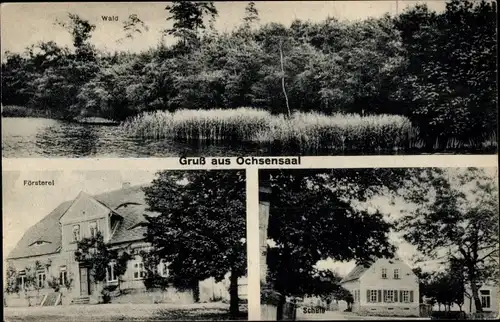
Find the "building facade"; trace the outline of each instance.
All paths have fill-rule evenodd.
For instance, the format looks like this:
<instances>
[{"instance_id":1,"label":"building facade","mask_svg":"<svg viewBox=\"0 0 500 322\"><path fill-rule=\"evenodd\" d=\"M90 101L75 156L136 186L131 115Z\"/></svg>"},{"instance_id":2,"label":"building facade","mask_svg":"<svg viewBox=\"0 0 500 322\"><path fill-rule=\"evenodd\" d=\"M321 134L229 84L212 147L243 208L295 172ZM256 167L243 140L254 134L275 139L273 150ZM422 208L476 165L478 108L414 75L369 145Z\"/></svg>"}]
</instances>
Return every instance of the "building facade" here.
<instances>
[{"instance_id":1,"label":"building facade","mask_svg":"<svg viewBox=\"0 0 500 322\"><path fill-rule=\"evenodd\" d=\"M360 265L356 266L341 282L343 287L350 291L353 296L354 300L352 307L353 312L369 315L419 316L419 284L418 279L409 266L399 259L382 259L375 260L369 267Z\"/></svg>"},{"instance_id":2,"label":"building facade","mask_svg":"<svg viewBox=\"0 0 500 322\"><path fill-rule=\"evenodd\" d=\"M155 215L147 211L142 187L130 187L125 184L122 189L94 196L81 192L74 200L61 204L48 215L28 230L7 258L7 267L16 274L18 291L6 295L7 306L44 305L48 300L48 296L55 293L53 304L76 304L95 303L102 300L101 290L106 286L117 286L119 296L113 298L112 303L129 302L148 302L194 303L192 291L180 291L171 286L163 291L146 290L144 283L146 272L143 260L140 255L141 251L150 249L150 245L144 242L145 227L140 224L145 222L144 214ZM111 248L119 251L126 250L133 258L127 262L127 268L123 276L117 276L114 262L108 263L105 282L95 282L91 270L86 264L76 260L75 255L78 241L98 234L102 234L104 240ZM207 302L229 298L227 281L216 283L212 277L200 283L200 302ZM164 277L169 277L168 263L161 261L157 268L158 274ZM240 296L246 298L246 277L239 280Z\"/></svg>"}]
</instances>

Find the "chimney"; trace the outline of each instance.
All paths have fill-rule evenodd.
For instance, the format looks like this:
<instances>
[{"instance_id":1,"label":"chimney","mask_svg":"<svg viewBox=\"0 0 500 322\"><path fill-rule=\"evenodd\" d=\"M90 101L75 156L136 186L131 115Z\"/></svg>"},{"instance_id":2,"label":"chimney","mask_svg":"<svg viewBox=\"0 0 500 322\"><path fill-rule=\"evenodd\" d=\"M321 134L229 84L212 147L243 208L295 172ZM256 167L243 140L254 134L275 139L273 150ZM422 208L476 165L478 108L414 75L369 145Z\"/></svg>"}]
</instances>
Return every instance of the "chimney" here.
<instances>
[{"instance_id":1,"label":"chimney","mask_svg":"<svg viewBox=\"0 0 500 322\"><path fill-rule=\"evenodd\" d=\"M122 185L122 189L125 189L130 187L130 185L131 187L130 182L123 182Z\"/></svg>"}]
</instances>

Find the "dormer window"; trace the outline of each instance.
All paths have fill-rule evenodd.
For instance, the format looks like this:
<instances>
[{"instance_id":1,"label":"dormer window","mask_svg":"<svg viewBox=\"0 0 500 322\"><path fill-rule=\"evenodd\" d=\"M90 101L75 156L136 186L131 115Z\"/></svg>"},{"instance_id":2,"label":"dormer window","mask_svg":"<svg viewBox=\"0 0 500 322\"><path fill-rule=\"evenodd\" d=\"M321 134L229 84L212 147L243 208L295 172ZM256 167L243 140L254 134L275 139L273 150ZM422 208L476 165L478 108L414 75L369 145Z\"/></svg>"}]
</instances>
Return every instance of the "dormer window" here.
<instances>
[{"instance_id":1,"label":"dormer window","mask_svg":"<svg viewBox=\"0 0 500 322\"><path fill-rule=\"evenodd\" d=\"M73 225L73 241L76 242L80 240L80 225Z\"/></svg>"},{"instance_id":2,"label":"dormer window","mask_svg":"<svg viewBox=\"0 0 500 322\"><path fill-rule=\"evenodd\" d=\"M32 246L38 246L43 245L49 243L49 242L41 240L37 240L39 241L36 241L29 245Z\"/></svg>"},{"instance_id":3,"label":"dormer window","mask_svg":"<svg viewBox=\"0 0 500 322\"><path fill-rule=\"evenodd\" d=\"M98 224L97 221L94 221L89 223L89 227L90 237L93 238L97 237L98 228Z\"/></svg>"}]
</instances>

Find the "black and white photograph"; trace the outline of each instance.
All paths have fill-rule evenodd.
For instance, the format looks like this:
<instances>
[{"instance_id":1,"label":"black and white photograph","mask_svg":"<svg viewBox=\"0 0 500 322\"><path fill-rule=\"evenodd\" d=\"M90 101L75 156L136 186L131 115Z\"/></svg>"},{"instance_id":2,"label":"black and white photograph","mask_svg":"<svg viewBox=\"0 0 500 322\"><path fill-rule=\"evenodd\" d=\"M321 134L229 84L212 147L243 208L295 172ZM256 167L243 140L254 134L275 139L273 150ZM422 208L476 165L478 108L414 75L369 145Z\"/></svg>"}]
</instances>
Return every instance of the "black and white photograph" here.
<instances>
[{"instance_id":1,"label":"black and white photograph","mask_svg":"<svg viewBox=\"0 0 500 322\"><path fill-rule=\"evenodd\" d=\"M291 156L458 154L493 154L497 152L497 82L496 1L451 0L447 1L391 1L202 1L193 1L110 3L4 3L1 10L2 84L1 112L2 118L2 156L7 158L86 157L120 157L239 156Z\"/></svg>"},{"instance_id":2,"label":"black and white photograph","mask_svg":"<svg viewBox=\"0 0 500 322\"><path fill-rule=\"evenodd\" d=\"M106 321L231 320L248 320L248 294L246 224L246 180L244 170L210 170L170 171L159 170L111 171L94 170L76 171L5 171L2 175L3 227L4 321Z\"/></svg>"},{"instance_id":3,"label":"black and white photograph","mask_svg":"<svg viewBox=\"0 0 500 322\"><path fill-rule=\"evenodd\" d=\"M499 237L498 168L435 168L375 168L259 170L259 212L261 288L261 320L304 320L423 319L499 319Z\"/></svg>"}]
</instances>

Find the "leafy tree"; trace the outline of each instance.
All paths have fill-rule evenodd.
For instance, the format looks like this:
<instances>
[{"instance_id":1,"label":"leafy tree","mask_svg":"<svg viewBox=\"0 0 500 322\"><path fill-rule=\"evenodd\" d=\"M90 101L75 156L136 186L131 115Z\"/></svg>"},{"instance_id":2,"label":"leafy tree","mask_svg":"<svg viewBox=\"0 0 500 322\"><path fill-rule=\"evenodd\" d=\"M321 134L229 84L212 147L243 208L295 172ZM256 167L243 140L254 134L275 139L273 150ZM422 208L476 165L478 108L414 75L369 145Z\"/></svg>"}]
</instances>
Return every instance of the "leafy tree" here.
<instances>
[{"instance_id":1,"label":"leafy tree","mask_svg":"<svg viewBox=\"0 0 500 322\"><path fill-rule=\"evenodd\" d=\"M194 40L197 40L197 33L199 29L205 29L205 25L203 19L206 15L210 15L213 19L217 16L218 12L213 3L213 2L180 1L173 1L171 5L169 5L164 9L169 12L170 16L166 20L174 20L173 27L165 30L166 33L181 38L185 47Z\"/></svg>"},{"instance_id":2,"label":"leafy tree","mask_svg":"<svg viewBox=\"0 0 500 322\"><path fill-rule=\"evenodd\" d=\"M126 273L127 266L127 262L131 259L131 255L127 252L122 250L112 249L109 244L105 243L102 235L99 231L96 236L84 238L77 242L77 249L74 254L75 256L75 260L79 262L88 264L90 269L90 273L95 283L106 281L107 271L110 263L114 261L114 272L115 276L119 277Z\"/></svg>"},{"instance_id":3,"label":"leafy tree","mask_svg":"<svg viewBox=\"0 0 500 322\"><path fill-rule=\"evenodd\" d=\"M413 272L417 277L419 281L419 291L420 297L419 301L420 303L424 303L424 297L428 298L429 299L435 298L434 290L433 289L431 283L432 274L428 272L425 272L419 267L412 269Z\"/></svg>"},{"instance_id":4,"label":"leafy tree","mask_svg":"<svg viewBox=\"0 0 500 322\"><path fill-rule=\"evenodd\" d=\"M410 115L427 137L427 147L432 147L435 143L436 139L440 139L442 147L450 137L469 140L481 138L484 134L496 133L497 102L496 83L496 57L497 53L496 34L496 1L465 1L453 0L447 3L445 12L438 14L431 11L424 5L417 6L405 12L396 18L396 25L401 33L407 64L404 70L406 75L399 84L403 99L411 108Z\"/></svg>"},{"instance_id":5,"label":"leafy tree","mask_svg":"<svg viewBox=\"0 0 500 322\"><path fill-rule=\"evenodd\" d=\"M116 41L119 43L123 42L124 39L133 39L135 34L142 34L143 31L149 31L149 28L145 22L139 18L137 14L132 14L126 19L128 20L123 21L123 30L125 34L124 38L121 38Z\"/></svg>"},{"instance_id":6,"label":"leafy tree","mask_svg":"<svg viewBox=\"0 0 500 322\"><path fill-rule=\"evenodd\" d=\"M77 14L68 13L69 21L56 20L56 24L66 29L71 35L73 39L73 45L76 50L76 55L77 59L86 61L94 59L94 49L89 41L96 26L92 24L87 20L83 19Z\"/></svg>"},{"instance_id":7,"label":"leafy tree","mask_svg":"<svg viewBox=\"0 0 500 322\"><path fill-rule=\"evenodd\" d=\"M259 21L260 19L258 15L258 11L255 6L255 2L251 1L250 1L245 8L245 17L243 18L245 25L249 28L255 23Z\"/></svg>"},{"instance_id":8,"label":"leafy tree","mask_svg":"<svg viewBox=\"0 0 500 322\"><path fill-rule=\"evenodd\" d=\"M211 277L221 282L230 271L230 312L233 317L238 316L238 278L246 273L246 253L245 230L246 214L245 179L243 171L162 171L153 181L151 186L144 188L149 211L156 212L158 216L147 216L145 239L152 244L154 255L167 260L174 284L181 282L192 284Z\"/></svg>"},{"instance_id":9,"label":"leafy tree","mask_svg":"<svg viewBox=\"0 0 500 322\"><path fill-rule=\"evenodd\" d=\"M336 169L334 170L303 170L262 172L260 184L267 184L272 188L268 238L274 241L277 246L268 248L267 263L269 270L269 280L275 290L282 295L280 306L284 304L284 296L302 296L302 294L317 294L322 290L311 290L314 267L318 261L330 258L341 261L355 260L361 264L369 263L373 257L391 257L395 250L388 240L388 234L392 226L379 211L372 213L355 206L353 201L365 200L371 196L387 189L395 189L404 177L404 170L378 169Z\"/></svg>"},{"instance_id":10,"label":"leafy tree","mask_svg":"<svg viewBox=\"0 0 500 322\"><path fill-rule=\"evenodd\" d=\"M498 275L498 189L494 179L482 169L470 168L455 171L437 168L428 168L423 170L420 176L416 176L412 184L404 192L406 199L418 205L415 209L409 211L400 221L397 226L402 233L405 240L416 246L418 251L428 258L441 258L444 262L453 264L453 269L462 271L469 286L478 312L482 311L478 290L482 284Z\"/></svg>"},{"instance_id":11,"label":"leafy tree","mask_svg":"<svg viewBox=\"0 0 500 322\"><path fill-rule=\"evenodd\" d=\"M9 264L7 268L6 277L6 283L5 292L8 294L18 293L20 289L19 284L19 282L16 269L15 268L12 264Z\"/></svg>"}]
</instances>

